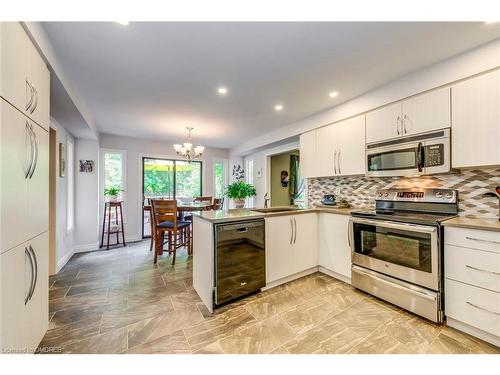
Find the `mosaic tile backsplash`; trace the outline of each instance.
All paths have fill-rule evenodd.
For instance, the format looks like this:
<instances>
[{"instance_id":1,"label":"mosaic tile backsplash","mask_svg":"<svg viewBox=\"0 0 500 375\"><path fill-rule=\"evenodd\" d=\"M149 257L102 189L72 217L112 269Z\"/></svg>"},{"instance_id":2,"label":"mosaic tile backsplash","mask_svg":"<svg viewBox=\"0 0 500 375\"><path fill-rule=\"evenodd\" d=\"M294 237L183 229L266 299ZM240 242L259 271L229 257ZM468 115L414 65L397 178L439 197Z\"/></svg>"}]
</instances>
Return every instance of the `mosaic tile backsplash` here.
<instances>
[{"instance_id":1,"label":"mosaic tile backsplash","mask_svg":"<svg viewBox=\"0 0 500 375\"><path fill-rule=\"evenodd\" d=\"M493 192L496 186L500 185L500 168L464 170L459 173L408 178L404 177L369 177L361 176L320 178L308 179L308 205L320 204L324 194L334 194L339 187L340 193L336 195L338 199L345 199L354 207L373 207L376 190L385 188L408 187L442 188L459 190L459 215L469 217L498 218L498 200L493 198L482 198L482 194L489 191Z\"/></svg>"}]
</instances>

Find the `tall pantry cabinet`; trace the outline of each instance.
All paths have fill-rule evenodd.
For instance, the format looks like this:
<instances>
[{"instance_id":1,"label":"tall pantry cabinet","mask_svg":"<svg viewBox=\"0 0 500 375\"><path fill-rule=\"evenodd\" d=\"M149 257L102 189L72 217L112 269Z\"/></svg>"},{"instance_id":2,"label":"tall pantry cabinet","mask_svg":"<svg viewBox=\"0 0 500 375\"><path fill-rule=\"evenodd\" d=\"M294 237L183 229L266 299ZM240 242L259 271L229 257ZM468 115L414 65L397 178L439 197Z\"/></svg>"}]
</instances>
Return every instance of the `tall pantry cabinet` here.
<instances>
[{"instance_id":1,"label":"tall pantry cabinet","mask_svg":"<svg viewBox=\"0 0 500 375\"><path fill-rule=\"evenodd\" d=\"M48 326L48 211L49 164L48 147L50 74L45 63L20 23L2 22L0 26L0 243L0 349L3 353L35 351Z\"/></svg>"}]
</instances>

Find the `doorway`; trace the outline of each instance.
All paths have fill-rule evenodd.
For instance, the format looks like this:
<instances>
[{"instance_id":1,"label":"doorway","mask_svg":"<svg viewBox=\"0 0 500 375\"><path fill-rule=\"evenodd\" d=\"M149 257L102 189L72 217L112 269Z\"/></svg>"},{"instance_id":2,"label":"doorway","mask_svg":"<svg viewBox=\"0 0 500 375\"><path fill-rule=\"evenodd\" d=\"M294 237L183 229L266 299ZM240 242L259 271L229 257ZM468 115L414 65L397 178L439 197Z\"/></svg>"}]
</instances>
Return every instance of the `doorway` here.
<instances>
[{"instance_id":1,"label":"doorway","mask_svg":"<svg viewBox=\"0 0 500 375\"><path fill-rule=\"evenodd\" d=\"M300 173L300 161L299 150L294 150L284 153L270 156L270 176L271 198L271 206L286 206L295 204L299 202L303 199L304 191L304 182Z\"/></svg>"}]
</instances>

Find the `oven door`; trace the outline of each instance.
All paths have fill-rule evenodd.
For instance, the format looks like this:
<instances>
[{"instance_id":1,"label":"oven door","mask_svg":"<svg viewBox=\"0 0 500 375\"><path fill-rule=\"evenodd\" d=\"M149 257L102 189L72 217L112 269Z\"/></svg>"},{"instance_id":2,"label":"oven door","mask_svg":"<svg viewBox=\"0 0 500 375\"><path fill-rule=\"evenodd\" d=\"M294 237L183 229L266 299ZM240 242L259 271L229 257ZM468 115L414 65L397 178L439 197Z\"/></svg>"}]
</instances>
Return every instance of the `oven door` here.
<instances>
[{"instance_id":1,"label":"oven door","mask_svg":"<svg viewBox=\"0 0 500 375\"><path fill-rule=\"evenodd\" d=\"M439 290L439 243L437 227L368 219L353 217L350 221L350 230L352 258L352 263L384 274L434 290Z\"/></svg>"}]
</instances>

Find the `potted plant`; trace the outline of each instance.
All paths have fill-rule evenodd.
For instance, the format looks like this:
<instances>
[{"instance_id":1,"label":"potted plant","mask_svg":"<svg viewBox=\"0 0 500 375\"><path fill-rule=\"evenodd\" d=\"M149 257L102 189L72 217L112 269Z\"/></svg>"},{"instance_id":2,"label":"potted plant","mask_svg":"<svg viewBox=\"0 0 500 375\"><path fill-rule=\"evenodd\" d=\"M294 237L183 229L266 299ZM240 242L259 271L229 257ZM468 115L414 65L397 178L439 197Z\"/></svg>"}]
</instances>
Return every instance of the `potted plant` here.
<instances>
[{"instance_id":1,"label":"potted plant","mask_svg":"<svg viewBox=\"0 0 500 375\"><path fill-rule=\"evenodd\" d=\"M114 202L117 201L120 194L120 193L126 191L121 188L122 187L116 186L109 186L111 187L106 187L104 190L104 195L108 201Z\"/></svg>"},{"instance_id":2,"label":"potted plant","mask_svg":"<svg viewBox=\"0 0 500 375\"><path fill-rule=\"evenodd\" d=\"M236 208L243 208L245 204L245 199L256 195L256 191L255 187L251 184L245 183L242 179L227 186L226 191L227 198L234 199Z\"/></svg>"}]
</instances>

